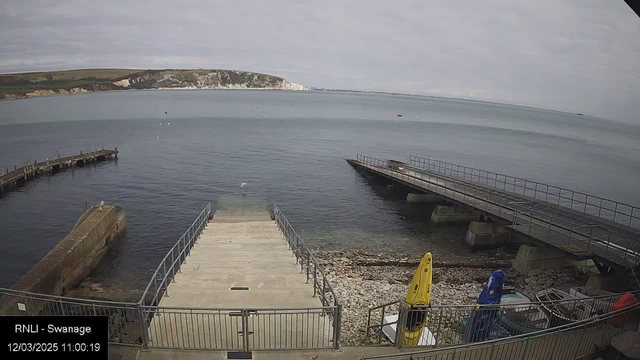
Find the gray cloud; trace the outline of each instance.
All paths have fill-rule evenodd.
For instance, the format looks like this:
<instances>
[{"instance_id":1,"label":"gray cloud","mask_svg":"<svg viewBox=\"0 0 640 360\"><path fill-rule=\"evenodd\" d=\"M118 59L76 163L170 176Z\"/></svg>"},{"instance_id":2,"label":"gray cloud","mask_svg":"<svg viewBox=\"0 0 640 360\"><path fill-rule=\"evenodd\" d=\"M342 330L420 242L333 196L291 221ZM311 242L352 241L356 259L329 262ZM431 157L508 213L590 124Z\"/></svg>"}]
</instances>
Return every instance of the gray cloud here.
<instances>
[{"instance_id":1,"label":"gray cloud","mask_svg":"<svg viewBox=\"0 0 640 360\"><path fill-rule=\"evenodd\" d=\"M5 0L0 5L0 72L11 72L96 67L153 68L225 68L257 71L281 75L291 81L319 87L401 92L493 100L583 113L639 124L640 74L636 64L640 59L640 20L623 1L579 0L543 0L532 2L518 2L503 0L479 1L348 1L330 0L303 2L281 1L87 1L77 0L63 1Z\"/></svg>"}]
</instances>

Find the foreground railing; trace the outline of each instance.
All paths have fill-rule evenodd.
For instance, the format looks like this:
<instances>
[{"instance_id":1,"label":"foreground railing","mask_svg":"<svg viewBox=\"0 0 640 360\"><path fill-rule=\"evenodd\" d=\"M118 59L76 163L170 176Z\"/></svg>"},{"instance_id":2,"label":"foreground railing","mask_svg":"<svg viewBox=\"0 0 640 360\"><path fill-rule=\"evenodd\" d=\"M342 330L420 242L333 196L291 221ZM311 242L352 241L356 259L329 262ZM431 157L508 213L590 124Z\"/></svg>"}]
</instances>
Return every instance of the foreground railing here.
<instances>
[{"instance_id":1,"label":"foreground railing","mask_svg":"<svg viewBox=\"0 0 640 360\"><path fill-rule=\"evenodd\" d=\"M134 303L88 300L32 293L0 288L0 315L57 316L108 316L108 342L114 344L140 346L144 348L166 348L181 349L250 351L255 350L296 350L305 349L336 348L335 343L339 337L339 326L335 319L340 319L339 306L332 306L313 308L289 308L271 309L170 307L144 306Z\"/></svg>"},{"instance_id":2,"label":"foreground railing","mask_svg":"<svg viewBox=\"0 0 640 360\"><path fill-rule=\"evenodd\" d=\"M318 296L323 307L336 307L333 319L334 337L333 343L335 349L339 349L340 343L340 335L342 311L342 306L331 285L314 255L279 209L274 203L274 218L289 246L296 258L296 262L300 265L300 273L306 273L306 280L308 284L311 281L313 289L313 296Z\"/></svg>"},{"instance_id":3,"label":"foreground railing","mask_svg":"<svg viewBox=\"0 0 640 360\"><path fill-rule=\"evenodd\" d=\"M141 310L139 305L134 303L88 300L26 292L0 288L0 315L57 316L105 316L109 318L108 325L109 343L128 345L142 345L145 328Z\"/></svg>"},{"instance_id":4,"label":"foreground railing","mask_svg":"<svg viewBox=\"0 0 640 360\"><path fill-rule=\"evenodd\" d=\"M87 300L23 292L0 288L0 315L52 315L109 316L109 343L157 348L252 351L264 350L340 349L342 307L330 284L312 253L278 208L274 205L275 220L294 255L302 273L306 270L307 283L312 281L314 296L318 295L323 307L301 308L209 308L156 306L164 294L168 295L168 285L175 277L207 223L212 211L209 203L184 234L165 256L157 268L138 303L128 303Z\"/></svg>"},{"instance_id":5,"label":"foreground railing","mask_svg":"<svg viewBox=\"0 0 640 360\"><path fill-rule=\"evenodd\" d=\"M627 331L637 331L640 319L640 303L625 308L584 320L563 325L555 328L537 331L508 338L491 340L483 342L419 351L405 352L397 354L373 356L368 356L363 359L426 360L445 359L532 359L571 360L594 353L596 349L594 344Z\"/></svg>"},{"instance_id":6,"label":"foreground railing","mask_svg":"<svg viewBox=\"0 0 640 360\"><path fill-rule=\"evenodd\" d=\"M574 323L611 312L615 303L624 293L584 298L577 298L555 301L537 301L525 303L514 303L495 305L434 305L426 308L406 310L402 308L400 300L370 308L369 310L366 334L368 341L375 343L394 343L396 347L403 348L405 326L401 326L394 339L389 339L384 331L389 329L390 325L409 324L418 320L422 321L427 331L424 340L425 344L434 347L457 345L510 337L562 326L569 323ZM398 321L384 321L387 315L398 315ZM631 293L639 297L640 290Z\"/></svg>"},{"instance_id":7,"label":"foreground railing","mask_svg":"<svg viewBox=\"0 0 640 360\"><path fill-rule=\"evenodd\" d=\"M170 348L204 350L249 351L258 350L278 350L329 349L336 348L335 342L338 337L335 319L339 318L339 310L338 306L311 308L293 308L271 309L249 308L226 309L173 307L154 307L146 306L142 308L147 324L150 348Z\"/></svg>"},{"instance_id":8,"label":"foreground railing","mask_svg":"<svg viewBox=\"0 0 640 360\"><path fill-rule=\"evenodd\" d=\"M181 265L185 262L198 238L206 226L210 214L213 209L210 202L202 211L186 231L167 253L158 266L151 278L140 300L141 304L157 305L163 295L168 294L168 285L175 277L176 273L180 272ZM151 299L147 301L147 295L152 295Z\"/></svg>"},{"instance_id":9,"label":"foreground railing","mask_svg":"<svg viewBox=\"0 0 640 360\"><path fill-rule=\"evenodd\" d=\"M640 229L640 208L627 204L608 199L539 182L450 163L411 155L409 161L411 165L447 176L451 176L480 184L497 188L512 193L526 196L558 205L624 225Z\"/></svg>"},{"instance_id":10,"label":"foreground railing","mask_svg":"<svg viewBox=\"0 0 640 360\"><path fill-rule=\"evenodd\" d=\"M321 302L323 306L339 305L338 299L332 287L313 254L286 218L274 203L274 214L276 223L287 241L289 247L293 252L296 257L296 261L300 266L301 273L306 273L306 282L312 281L314 296L319 295Z\"/></svg>"}]
</instances>

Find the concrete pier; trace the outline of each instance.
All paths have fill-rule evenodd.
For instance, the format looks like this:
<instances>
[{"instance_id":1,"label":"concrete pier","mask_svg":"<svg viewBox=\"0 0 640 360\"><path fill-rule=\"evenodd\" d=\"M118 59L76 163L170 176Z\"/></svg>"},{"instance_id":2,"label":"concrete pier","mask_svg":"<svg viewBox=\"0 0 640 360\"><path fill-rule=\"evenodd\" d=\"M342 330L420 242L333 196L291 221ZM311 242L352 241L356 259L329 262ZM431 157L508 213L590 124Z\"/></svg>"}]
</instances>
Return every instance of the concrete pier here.
<instances>
[{"instance_id":1,"label":"concrete pier","mask_svg":"<svg viewBox=\"0 0 640 360\"><path fill-rule=\"evenodd\" d=\"M523 274L527 274L536 269L540 269L557 268L569 266L594 266L593 260L575 260L575 257L560 250L549 247L540 247L525 245L521 245L513 264L513 268Z\"/></svg>"},{"instance_id":2,"label":"concrete pier","mask_svg":"<svg viewBox=\"0 0 640 360\"><path fill-rule=\"evenodd\" d=\"M412 203L439 203L444 202L442 198L436 195L419 193L409 193L408 195L407 193L406 201Z\"/></svg>"},{"instance_id":3,"label":"concrete pier","mask_svg":"<svg viewBox=\"0 0 640 360\"><path fill-rule=\"evenodd\" d=\"M309 309L322 307L319 299L313 296L313 289L306 279L276 224L272 221L269 213L265 211L260 213L240 214L217 212L201 235L173 282L169 286L159 305L163 307L180 307L215 308L221 310L196 312L196 318L182 318L187 339L214 341L217 348L242 349L244 341L250 341L249 347L256 349L275 349L289 347L294 340L297 347L327 346L330 336L331 318L321 311L309 314ZM164 310L166 315L152 319L149 330L151 344L155 347L193 347L192 344L170 335L174 328L167 323L167 318L175 317L177 313L168 313ZM237 323L245 318L235 309L242 309L249 314L247 324ZM193 326L193 322L198 321L198 315L206 320L207 326ZM318 344L319 338L326 339L327 343ZM249 339L242 339L243 328ZM269 308L274 310L245 310Z\"/></svg>"},{"instance_id":4,"label":"concrete pier","mask_svg":"<svg viewBox=\"0 0 640 360\"><path fill-rule=\"evenodd\" d=\"M472 210L463 207L457 206L452 206L436 205L433 210L431 220L437 223L456 222L466 222L475 221L479 220L479 215Z\"/></svg>"},{"instance_id":5,"label":"concrete pier","mask_svg":"<svg viewBox=\"0 0 640 360\"><path fill-rule=\"evenodd\" d=\"M89 163L95 163L118 157L118 151L116 146L115 150L97 149L94 150L90 149L81 151L79 155L75 155L66 157L61 157L58 155L54 158L41 162L35 160L32 162L27 162L21 167L15 166L13 171L6 169L0 169L0 197L16 187L24 186L27 182L43 174L51 173L55 173L63 169L72 168L77 166L81 167Z\"/></svg>"},{"instance_id":6,"label":"concrete pier","mask_svg":"<svg viewBox=\"0 0 640 360\"><path fill-rule=\"evenodd\" d=\"M62 295L72 286L84 279L98 264L112 243L125 229L126 224L124 211L121 207L113 205L96 205L87 210L80 218L72 230L39 262L12 286L12 290L55 295ZM0 314L9 315L36 315L40 309L36 305L43 306L42 303L35 303L32 307L20 312L15 304L1 304Z\"/></svg>"},{"instance_id":7,"label":"concrete pier","mask_svg":"<svg viewBox=\"0 0 640 360\"><path fill-rule=\"evenodd\" d=\"M426 158L410 156L408 164L397 161L377 159L358 154L357 159L346 159L359 173L367 172L414 190L410 191L439 195L448 203L474 212L453 208L436 206L431 216L434 222L483 220L480 216L505 224L511 234L519 240L551 247L570 255L577 260L592 258L606 273L611 269L627 273L631 286L635 288L639 286L633 274L640 261L636 248L640 242L640 208L627 204L539 182Z\"/></svg>"},{"instance_id":8,"label":"concrete pier","mask_svg":"<svg viewBox=\"0 0 640 360\"><path fill-rule=\"evenodd\" d=\"M494 222L482 222L472 221L465 236L465 243L473 248L482 248L495 246L499 246L509 241L510 235L505 226Z\"/></svg>"}]
</instances>

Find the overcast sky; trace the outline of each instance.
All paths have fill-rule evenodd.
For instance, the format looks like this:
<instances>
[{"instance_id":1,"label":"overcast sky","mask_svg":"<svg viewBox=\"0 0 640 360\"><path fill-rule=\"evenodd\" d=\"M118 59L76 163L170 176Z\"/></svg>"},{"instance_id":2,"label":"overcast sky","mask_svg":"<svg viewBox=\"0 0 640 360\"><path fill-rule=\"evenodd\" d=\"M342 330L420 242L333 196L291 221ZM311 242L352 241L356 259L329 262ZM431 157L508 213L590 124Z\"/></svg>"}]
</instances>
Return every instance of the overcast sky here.
<instances>
[{"instance_id":1,"label":"overcast sky","mask_svg":"<svg viewBox=\"0 0 640 360\"><path fill-rule=\"evenodd\" d=\"M154 1L88 0L69 1L1 0L0 5L0 72L36 71L94 67L149 68L212 68L250 70L284 76L290 81L313 87L387 91L499 101L588 114L616 120L640 124L640 18L621 0L555 0L515 1L511 0L375 1L322 0L318 1L220 1L158 0Z\"/></svg>"}]
</instances>

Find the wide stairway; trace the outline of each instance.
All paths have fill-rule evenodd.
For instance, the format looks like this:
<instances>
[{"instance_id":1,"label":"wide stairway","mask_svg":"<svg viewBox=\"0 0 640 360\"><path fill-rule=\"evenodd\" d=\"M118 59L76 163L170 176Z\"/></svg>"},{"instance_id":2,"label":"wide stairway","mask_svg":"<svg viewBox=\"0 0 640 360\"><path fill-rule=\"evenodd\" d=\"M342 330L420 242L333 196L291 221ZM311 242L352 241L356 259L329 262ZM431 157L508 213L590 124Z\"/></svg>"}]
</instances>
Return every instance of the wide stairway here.
<instances>
[{"instance_id":1,"label":"wide stairway","mask_svg":"<svg viewBox=\"0 0 640 360\"><path fill-rule=\"evenodd\" d=\"M201 235L174 282L169 285L169 296L162 297L160 306L182 306L228 308L293 307L321 307L319 300L313 297L313 289L306 281L306 276L302 274L280 231L267 211L240 214L216 212L213 219Z\"/></svg>"},{"instance_id":2,"label":"wide stairway","mask_svg":"<svg viewBox=\"0 0 640 360\"><path fill-rule=\"evenodd\" d=\"M301 348L330 348L333 337L331 329L332 320L321 307L318 297L314 297L312 285L307 282L306 274L302 274L280 230L271 218L268 211L237 212L221 210L217 212L197 241L173 282L169 286L149 327L150 346L174 348L230 350L267 350Z\"/></svg>"}]
</instances>

